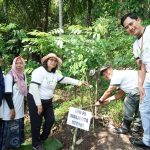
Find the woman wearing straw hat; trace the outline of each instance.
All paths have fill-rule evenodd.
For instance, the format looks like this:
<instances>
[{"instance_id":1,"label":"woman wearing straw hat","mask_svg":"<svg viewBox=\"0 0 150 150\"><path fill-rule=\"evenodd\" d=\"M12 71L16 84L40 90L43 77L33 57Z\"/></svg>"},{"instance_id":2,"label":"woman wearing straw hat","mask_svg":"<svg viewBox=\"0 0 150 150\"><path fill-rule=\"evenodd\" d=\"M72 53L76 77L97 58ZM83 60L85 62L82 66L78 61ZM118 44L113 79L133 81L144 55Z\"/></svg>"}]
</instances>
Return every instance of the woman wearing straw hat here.
<instances>
[{"instance_id":1,"label":"woman wearing straw hat","mask_svg":"<svg viewBox=\"0 0 150 150\"><path fill-rule=\"evenodd\" d=\"M55 119L52 102L53 95L55 88L58 82L59 83L70 84L79 86L88 84L86 82L82 82L78 80L67 77L64 77L56 72L57 68L62 64L62 60L55 54L54 53L50 53L42 58L41 63L42 61L42 66L39 67L33 71L29 90L28 99L29 109L31 124L32 142L33 150L42 150L44 149L42 143L43 141L47 139L50 133L52 127L54 123ZM41 135L40 132L41 126L43 116L45 120L43 124L43 129Z\"/></svg>"}]
</instances>

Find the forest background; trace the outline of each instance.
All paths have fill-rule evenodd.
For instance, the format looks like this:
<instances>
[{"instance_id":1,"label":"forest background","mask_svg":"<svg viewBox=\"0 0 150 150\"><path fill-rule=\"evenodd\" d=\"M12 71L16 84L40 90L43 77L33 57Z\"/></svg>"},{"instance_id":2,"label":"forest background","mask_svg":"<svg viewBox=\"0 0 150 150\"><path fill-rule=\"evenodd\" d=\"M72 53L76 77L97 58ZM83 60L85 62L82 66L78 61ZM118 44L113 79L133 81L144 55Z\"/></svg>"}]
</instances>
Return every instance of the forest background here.
<instances>
[{"instance_id":1,"label":"forest background","mask_svg":"<svg viewBox=\"0 0 150 150\"><path fill-rule=\"evenodd\" d=\"M110 64L117 69L136 69L136 64L132 52L132 44L135 38L127 35L120 23L120 17L126 13L131 12L137 12L139 16L143 19L143 24L147 26L150 22L150 0L129 0L127 1L121 0L55 0L2 0L0 2L0 50L4 53L3 69L5 74L7 73L11 66L13 58L19 55L26 59L26 67L25 71L27 75L29 83L30 83L31 74L33 70L40 65L40 61L43 56L51 52L57 53L63 59L63 64L61 67L61 71L64 76L68 76L82 80L88 81L93 87L92 89L86 88L78 88L70 86L59 85L56 91L56 95L62 95L58 98L63 99L61 103L56 103L56 109L55 109L57 121L61 119L68 110L69 106L74 106L78 107L82 105L84 107L94 104L97 99L104 91L107 87L108 83L99 76L98 70L105 64ZM106 116L109 118L113 119L116 124L121 123L122 113L122 101L115 102L112 102L109 106L102 109L101 115ZM89 76L90 69L95 69L97 73L93 76Z\"/></svg>"}]
</instances>

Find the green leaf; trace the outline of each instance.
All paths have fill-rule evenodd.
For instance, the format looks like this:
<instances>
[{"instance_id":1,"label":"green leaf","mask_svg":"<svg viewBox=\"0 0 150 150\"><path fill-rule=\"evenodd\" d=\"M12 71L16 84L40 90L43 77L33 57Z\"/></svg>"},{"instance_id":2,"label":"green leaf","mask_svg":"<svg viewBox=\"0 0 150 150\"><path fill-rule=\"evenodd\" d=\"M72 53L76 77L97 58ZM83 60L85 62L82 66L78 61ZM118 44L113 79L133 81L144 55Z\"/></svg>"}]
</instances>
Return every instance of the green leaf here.
<instances>
[{"instance_id":1,"label":"green leaf","mask_svg":"<svg viewBox=\"0 0 150 150\"><path fill-rule=\"evenodd\" d=\"M44 146L46 149L47 150L60 150L63 146L63 145L58 139L54 138L50 138L48 139L44 142ZM30 142L26 142L18 149L21 150L32 150L32 147Z\"/></svg>"},{"instance_id":2,"label":"green leaf","mask_svg":"<svg viewBox=\"0 0 150 150\"><path fill-rule=\"evenodd\" d=\"M54 138L50 139L49 139L45 141L44 146L46 149L47 150L60 150L63 146L63 145L58 139Z\"/></svg>"}]
</instances>

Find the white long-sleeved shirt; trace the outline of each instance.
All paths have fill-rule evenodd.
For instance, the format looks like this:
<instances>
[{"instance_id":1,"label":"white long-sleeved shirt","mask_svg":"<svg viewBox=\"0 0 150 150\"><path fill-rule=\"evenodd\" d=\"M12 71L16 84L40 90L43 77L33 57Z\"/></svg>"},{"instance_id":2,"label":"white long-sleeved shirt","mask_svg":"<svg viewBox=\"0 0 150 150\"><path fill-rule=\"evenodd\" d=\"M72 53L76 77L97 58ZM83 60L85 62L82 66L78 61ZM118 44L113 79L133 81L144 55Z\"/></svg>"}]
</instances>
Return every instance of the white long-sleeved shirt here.
<instances>
[{"instance_id":1,"label":"white long-sleeved shirt","mask_svg":"<svg viewBox=\"0 0 150 150\"><path fill-rule=\"evenodd\" d=\"M46 100L51 99L53 97L54 91L58 82L60 81L60 83L67 84L75 85L79 85L80 81L72 78L67 77L63 77L61 74L49 72L43 67L41 66L34 70L32 73L31 83L29 89L29 93L32 94L35 101L36 105L41 105L41 99Z\"/></svg>"}]
</instances>

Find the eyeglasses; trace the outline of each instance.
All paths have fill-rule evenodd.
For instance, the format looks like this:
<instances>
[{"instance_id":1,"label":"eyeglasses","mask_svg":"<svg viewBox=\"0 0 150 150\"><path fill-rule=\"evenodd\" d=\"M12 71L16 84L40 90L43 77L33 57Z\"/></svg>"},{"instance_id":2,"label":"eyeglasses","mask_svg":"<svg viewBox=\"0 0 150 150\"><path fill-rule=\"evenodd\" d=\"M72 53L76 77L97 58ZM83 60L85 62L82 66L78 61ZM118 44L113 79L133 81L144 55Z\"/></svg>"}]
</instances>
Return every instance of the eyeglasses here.
<instances>
[{"instance_id":1,"label":"eyeglasses","mask_svg":"<svg viewBox=\"0 0 150 150\"><path fill-rule=\"evenodd\" d=\"M53 61L57 63L58 63L57 59L53 58L49 58L48 60L52 61L53 63Z\"/></svg>"}]
</instances>

